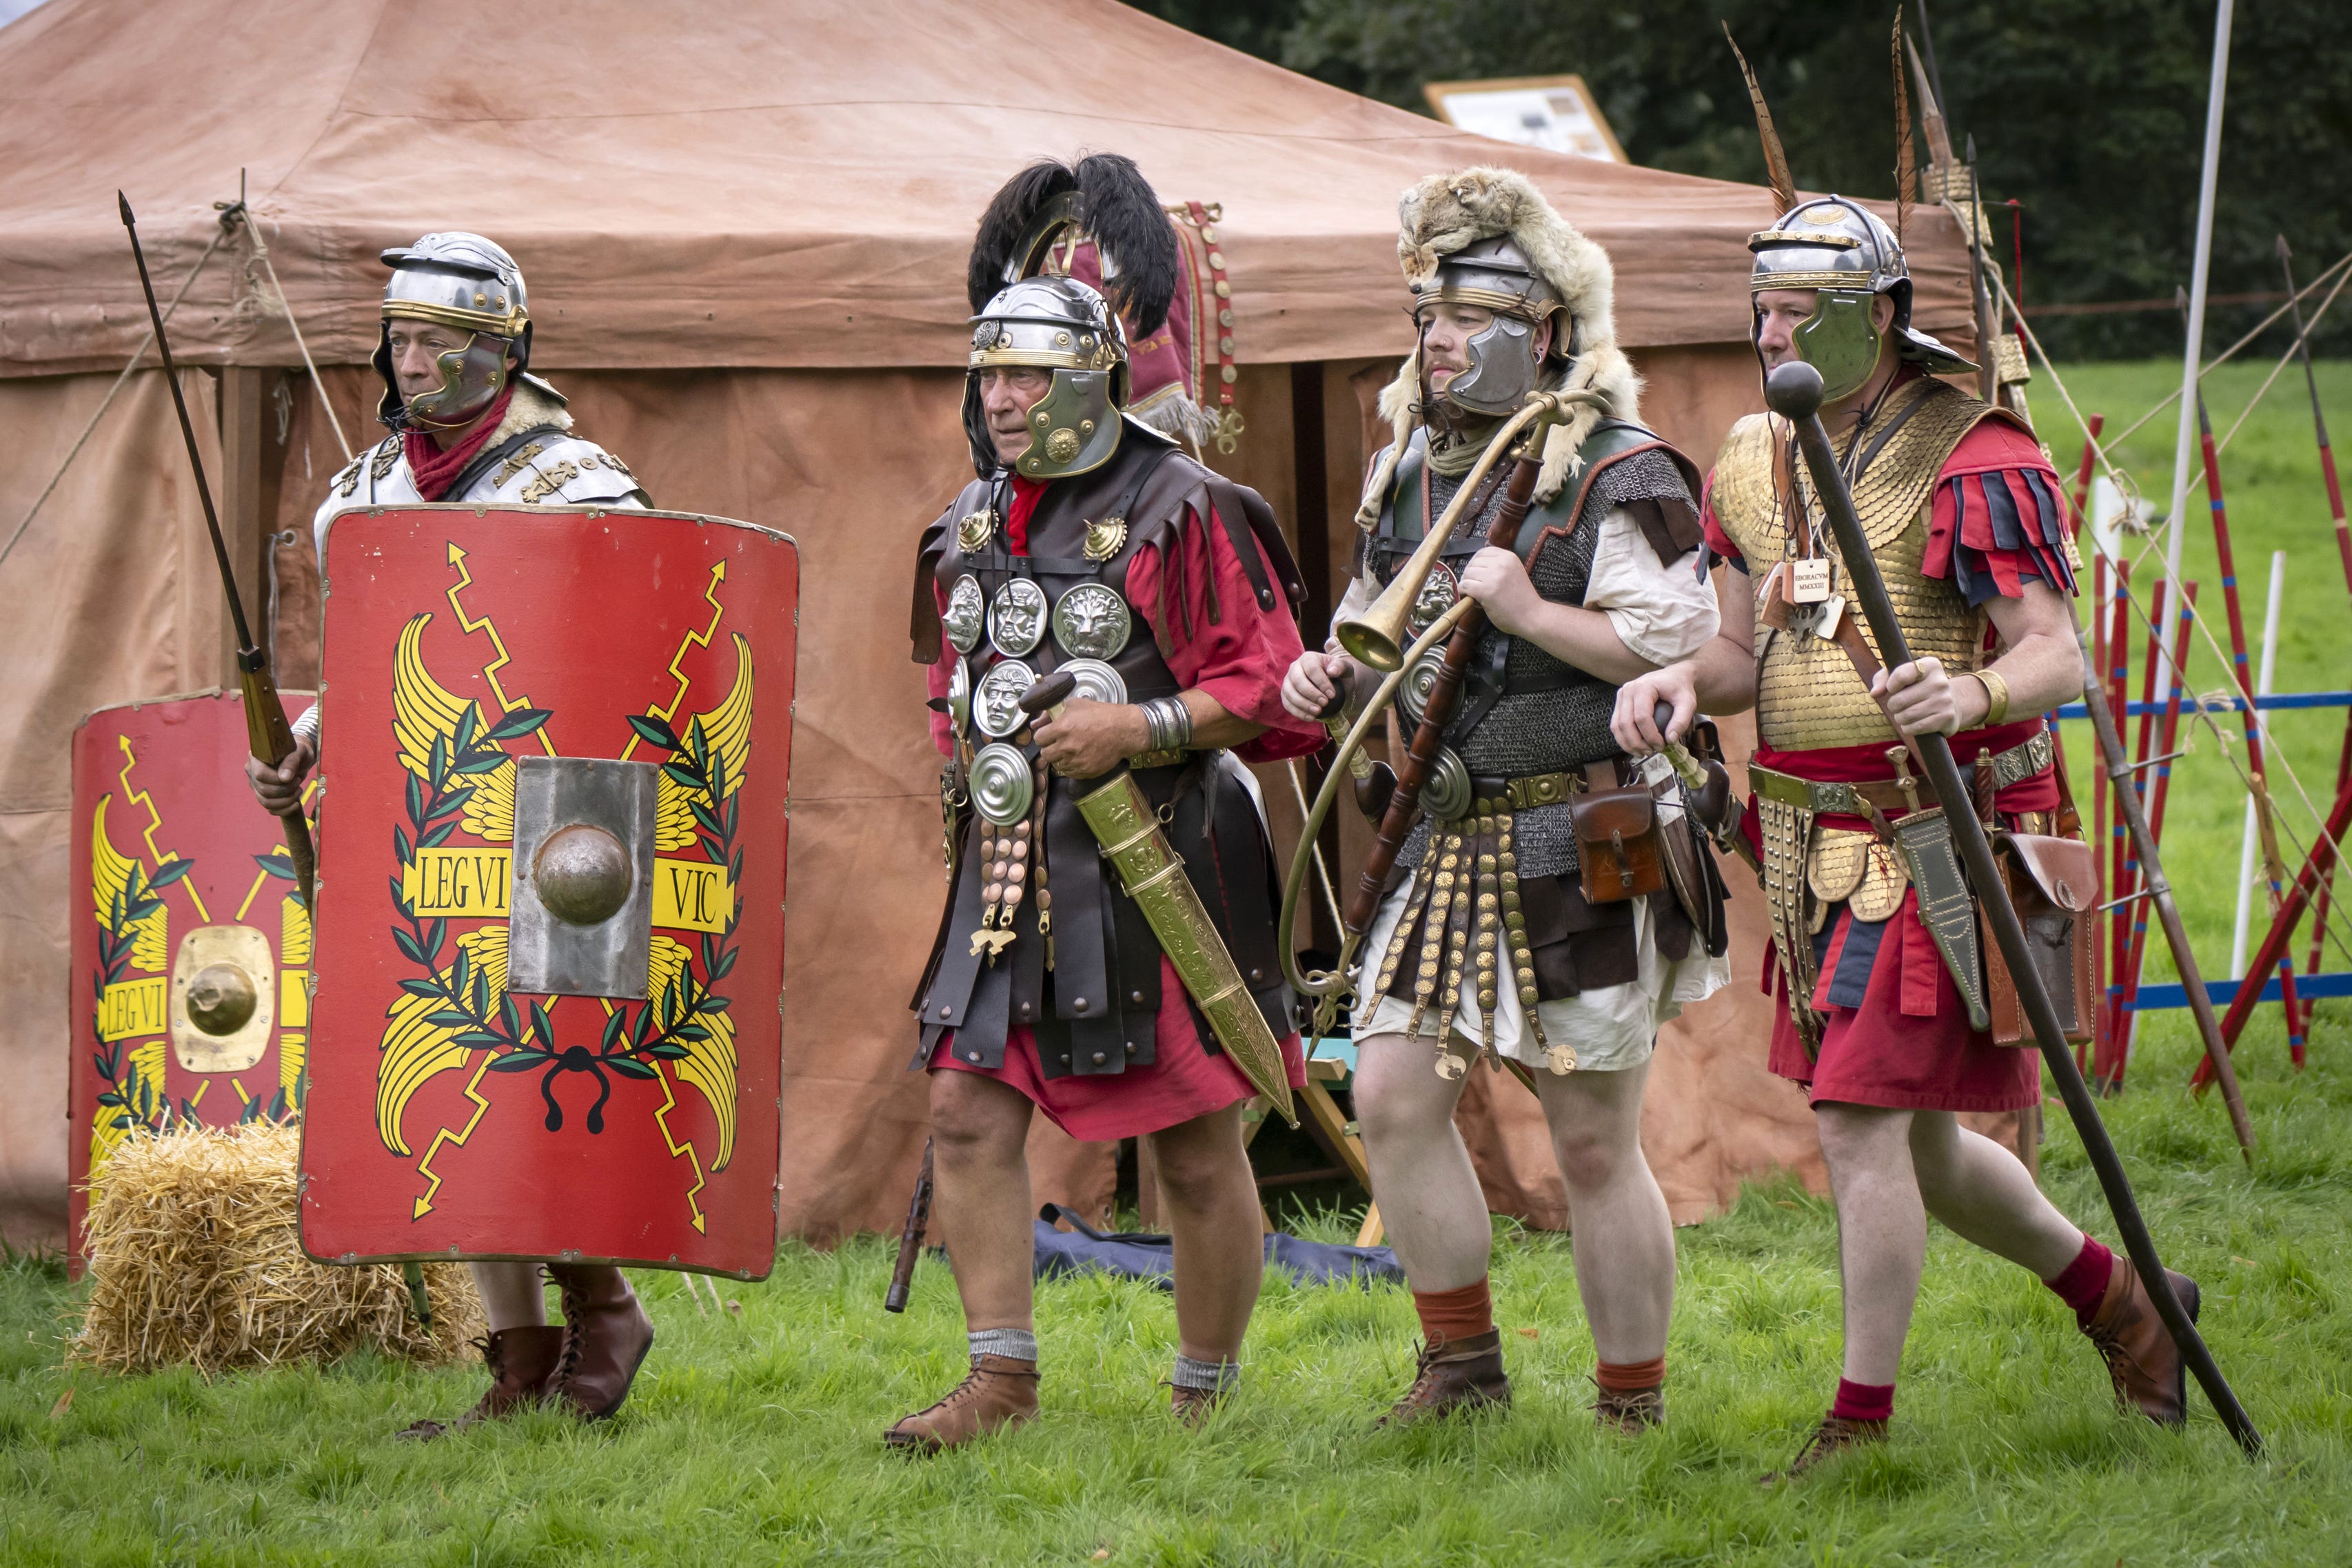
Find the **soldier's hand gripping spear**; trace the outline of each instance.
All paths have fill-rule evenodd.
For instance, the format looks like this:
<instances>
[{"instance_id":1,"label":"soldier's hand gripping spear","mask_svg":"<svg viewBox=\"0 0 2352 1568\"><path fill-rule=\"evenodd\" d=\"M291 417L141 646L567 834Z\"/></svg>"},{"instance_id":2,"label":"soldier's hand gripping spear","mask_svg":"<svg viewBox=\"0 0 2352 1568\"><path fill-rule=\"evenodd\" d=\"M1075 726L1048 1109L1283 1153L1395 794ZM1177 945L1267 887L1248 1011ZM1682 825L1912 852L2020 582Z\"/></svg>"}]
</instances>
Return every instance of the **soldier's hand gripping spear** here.
<instances>
[{"instance_id":1,"label":"soldier's hand gripping spear","mask_svg":"<svg viewBox=\"0 0 2352 1568\"><path fill-rule=\"evenodd\" d=\"M268 662L250 632L206 477L164 326L128 200L118 191L119 212L130 239L153 329L156 344L178 417L220 574L237 645L236 662L252 757L275 768L296 750L296 746ZM281 817L289 855L304 908L314 915L315 853L308 825L298 802Z\"/></svg>"},{"instance_id":2,"label":"soldier's hand gripping spear","mask_svg":"<svg viewBox=\"0 0 2352 1568\"><path fill-rule=\"evenodd\" d=\"M2005 959L2038 1044L2086 1151L2132 1261L2182 1356L2230 1432L2250 1456L2260 1451L2262 1440L2172 1288L2116 1153L2065 1040L2062 1025L2029 951L2028 941L1945 735L1929 731L1912 737L1979 904ZM1911 662L1911 654L1819 413L1823 382L1812 365L1794 361L1769 371L1766 397L1773 411L1790 421L1882 661L1891 669Z\"/></svg>"}]
</instances>

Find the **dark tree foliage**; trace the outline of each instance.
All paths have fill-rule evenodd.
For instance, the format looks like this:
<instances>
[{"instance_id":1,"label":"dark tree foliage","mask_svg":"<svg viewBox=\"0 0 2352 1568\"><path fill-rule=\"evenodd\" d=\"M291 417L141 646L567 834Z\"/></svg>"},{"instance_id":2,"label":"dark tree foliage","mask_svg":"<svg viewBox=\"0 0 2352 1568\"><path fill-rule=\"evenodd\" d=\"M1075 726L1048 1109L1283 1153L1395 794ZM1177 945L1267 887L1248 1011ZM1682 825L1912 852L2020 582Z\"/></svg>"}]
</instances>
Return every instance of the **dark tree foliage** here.
<instances>
[{"instance_id":1,"label":"dark tree foliage","mask_svg":"<svg viewBox=\"0 0 2352 1568\"><path fill-rule=\"evenodd\" d=\"M1764 171L1743 89L1720 26L1727 19L1760 77L1801 186L1882 197L1893 193L1894 117L1887 46L1891 0L1651 0L1639 6L1613 0L1141 0L1142 7L1202 34L1353 91L1426 113L1423 81L1578 71L1590 82L1631 158L1648 166L1760 184ZM2027 304L2168 298L2189 279L2213 16L2212 0L1930 0L1929 17L1956 141L1974 134L1987 202L2021 204ZM2268 0L2236 10L2213 254L2212 290L2219 295L2280 288L2273 237L2285 233L2305 278L2352 247L2352 10L2337 0ZM2054 354L2096 356L2177 351L2179 319L2164 312L2037 318L2033 325ZM2215 307L2208 343L2216 350L2263 316L2269 307ZM2352 298L2339 304L2317 340L2336 353L2352 350ZM1999 249L2011 251L2010 221L1996 214Z\"/></svg>"}]
</instances>

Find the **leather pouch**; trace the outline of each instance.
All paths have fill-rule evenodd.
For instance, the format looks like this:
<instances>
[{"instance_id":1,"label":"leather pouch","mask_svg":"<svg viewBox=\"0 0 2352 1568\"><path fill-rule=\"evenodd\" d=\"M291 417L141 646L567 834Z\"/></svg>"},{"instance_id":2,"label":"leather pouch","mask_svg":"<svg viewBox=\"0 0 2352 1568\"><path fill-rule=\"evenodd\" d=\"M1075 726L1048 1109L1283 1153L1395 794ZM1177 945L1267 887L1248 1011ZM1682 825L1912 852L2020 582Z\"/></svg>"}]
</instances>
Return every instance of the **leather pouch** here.
<instances>
[{"instance_id":1,"label":"leather pouch","mask_svg":"<svg viewBox=\"0 0 2352 1568\"><path fill-rule=\"evenodd\" d=\"M1570 821L1578 843L1580 889L1588 904L1605 904L1665 890L1667 883L1654 795L1645 786L1617 787L1613 764L1604 763L1587 769L1587 789L1570 798Z\"/></svg>"},{"instance_id":2,"label":"leather pouch","mask_svg":"<svg viewBox=\"0 0 2352 1568\"><path fill-rule=\"evenodd\" d=\"M2093 943L2100 883L2095 849L2081 839L1999 831L1991 841L2009 894L2023 926L2034 967L2071 1043L2092 1039L2095 1008ZM2000 1045L2035 1044L2033 1033L2008 966L1988 926L1982 931L1992 1040Z\"/></svg>"}]
</instances>

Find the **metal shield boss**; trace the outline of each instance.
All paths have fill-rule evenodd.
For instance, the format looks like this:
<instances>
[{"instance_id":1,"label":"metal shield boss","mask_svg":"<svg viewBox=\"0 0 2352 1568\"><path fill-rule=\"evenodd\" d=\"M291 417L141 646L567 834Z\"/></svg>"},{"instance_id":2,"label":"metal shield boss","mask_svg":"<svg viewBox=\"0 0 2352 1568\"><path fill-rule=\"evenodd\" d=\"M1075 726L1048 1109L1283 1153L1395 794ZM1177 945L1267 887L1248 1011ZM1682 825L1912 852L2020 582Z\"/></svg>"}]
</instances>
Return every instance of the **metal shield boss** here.
<instances>
[{"instance_id":1,"label":"metal shield boss","mask_svg":"<svg viewBox=\"0 0 2352 1568\"><path fill-rule=\"evenodd\" d=\"M316 1022L302 1165L304 1249L326 1262L457 1257L595 1260L762 1276L772 1264L780 1096L784 881L798 580L796 547L783 535L740 522L658 512L422 506L342 513L327 533L323 643L325 793L320 841Z\"/></svg>"},{"instance_id":2,"label":"metal shield boss","mask_svg":"<svg viewBox=\"0 0 2352 1568\"><path fill-rule=\"evenodd\" d=\"M210 694L99 709L77 727L72 743L71 846L68 869L71 976L68 1071L68 1264L78 1275L91 1184L102 1184L108 1161L127 1141L183 1125L221 1126L299 1117L306 1098L311 936L310 921L297 894L280 824L256 802L245 778L247 741L242 703L235 694ZM288 707L299 714L306 698L288 692Z\"/></svg>"}]
</instances>

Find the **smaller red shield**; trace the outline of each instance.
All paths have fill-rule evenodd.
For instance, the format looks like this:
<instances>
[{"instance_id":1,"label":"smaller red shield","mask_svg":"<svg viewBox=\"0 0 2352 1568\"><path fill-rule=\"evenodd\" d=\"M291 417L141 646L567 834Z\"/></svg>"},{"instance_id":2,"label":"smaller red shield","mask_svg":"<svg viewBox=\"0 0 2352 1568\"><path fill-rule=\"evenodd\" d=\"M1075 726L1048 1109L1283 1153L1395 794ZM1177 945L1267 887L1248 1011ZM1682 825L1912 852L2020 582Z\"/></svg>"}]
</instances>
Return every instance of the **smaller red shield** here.
<instances>
[{"instance_id":1,"label":"smaller red shield","mask_svg":"<svg viewBox=\"0 0 2352 1568\"><path fill-rule=\"evenodd\" d=\"M593 1260L764 1276L773 1263L780 1094L785 843L799 577L795 547L781 533L720 519L646 511L422 506L342 513L331 526L325 556L318 1030L302 1156L304 1248L326 1262L457 1257Z\"/></svg>"},{"instance_id":2,"label":"smaller red shield","mask_svg":"<svg viewBox=\"0 0 2352 1568\"><path fill-rule=\"evenodd\" d=\"M69 1267L79 1275L90 1187L122 1141L184 1123L215 1126L297 1117L306 1099L311 927L296 893L279 822L257 803L246 780L248 729L236 695L210 693L99 709L75 731L72 751L71 946L73 980L69 1071Z\"/></svg>"}]
</instances>

